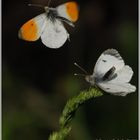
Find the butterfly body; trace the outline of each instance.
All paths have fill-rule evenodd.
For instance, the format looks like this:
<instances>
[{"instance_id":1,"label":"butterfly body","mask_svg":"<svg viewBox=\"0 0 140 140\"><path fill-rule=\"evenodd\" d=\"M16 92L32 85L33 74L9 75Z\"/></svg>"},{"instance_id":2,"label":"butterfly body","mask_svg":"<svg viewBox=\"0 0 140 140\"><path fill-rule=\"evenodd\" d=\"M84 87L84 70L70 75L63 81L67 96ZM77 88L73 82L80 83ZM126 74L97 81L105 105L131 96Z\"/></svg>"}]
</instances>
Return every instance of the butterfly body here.
<instances>
[{"instance_id":1,"label":"butterfly body","mask_svg":"<svg viewBox=\"0 0 140 140\"><path fill-rule=\"evenodd\" d=\"M46 15L46 19L47 17L51 22L55 22L57 18L58 14L55 8L45 7L44 7Z\"/></svg>"},{"instance_id":2,"label":"butterfly body","mask_svg":"<svg viewBox=\"0 0 140 140\"><path fill-rule=\"evenodd\" d=\"M97 86L106 92L110 93L114 95L122 96L126 96L128 93L135 92L136 88L134 85L132 85L129 83L133 75L133 71L131 67L127 65L125 65L124 61L120 55L117 50L113 49L109 49L105 51L104 51L99 58L96 63L92 75L89 75L85 76L86 81L90 83L93 86Z\"/></svg>"},{"instance_id":3,"label":"butterfly body","mask_svg":"<svg viewBox=\"0 0 140 140\"><path fill-rule=\"evenodd\" d=\"M62 46L66 41L68 38L69 40L69 34L66 30L63 24L63 22L65 22L71 26L75 27L74 26L73 22L75 22L78 18L78 7L76 3L74 2L70 2L63 4L55 8L48 7L44 7L45 11L45 13L39 15L25 23L20 29L18 34L19 38L20 38L27 41L37 41L40 37L44 45L50 48L58 48ZM74 11L72 13L72 10L76 10Z\"/></svg>"}]
</instances>

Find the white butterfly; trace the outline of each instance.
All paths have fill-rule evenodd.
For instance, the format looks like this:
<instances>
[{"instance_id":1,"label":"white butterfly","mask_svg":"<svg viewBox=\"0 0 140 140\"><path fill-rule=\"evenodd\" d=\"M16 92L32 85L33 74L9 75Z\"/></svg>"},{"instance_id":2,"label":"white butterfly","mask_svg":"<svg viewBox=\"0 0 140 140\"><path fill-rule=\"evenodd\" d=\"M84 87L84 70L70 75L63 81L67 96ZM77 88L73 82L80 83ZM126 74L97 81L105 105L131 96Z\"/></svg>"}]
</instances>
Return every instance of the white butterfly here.
<instances>
[{"instance_id":1,"label":"white butterfly","mask_svg":"<svg viewBox=\"0 0 140 140\"><path fill-rule=\"evenodd\" d=\"M98 59L95 65L94 70L92 75L86 75L85 77L86 81L90 83L93 86L97 86L106 92L110 93L114 95L122 96L126 96L129 93L137 91L135 86L130 84L129 82L131 79L133 75L133 72L131 68L127 64L126 66L122 58L116 49L109 49L105 51L104 51ZM75 65L82 69L86 74L87 72L77 64L75 62ZM77 75L79 74L74 74Z\"/></svg>"},{"instance_id":2,"label":"white butterfly","mask_svg":"<svg viewBox=\"0 0 140 140\"><path fill-rule=\"evenodd\" d=\"M76 2L67 2L67 3L60 5L55 8L45 7L43 7L45 9L45 13L39 15L25 23L20 29L18 34L19 38L20 38L27 41L35 41L39 39L41 36L42 43L46 46L50 48L58 48L62 46L66 41L68 38L69 40L69 35L64 26L62 22L63 21L70 25L70 26L74 27L74 25L73 23L77 21L79 13L78 6ZM38 6L40 5L36 5L32 4L34 6ZM43 6L39 6L41 7Z\"/></svg>"}]
</instances>

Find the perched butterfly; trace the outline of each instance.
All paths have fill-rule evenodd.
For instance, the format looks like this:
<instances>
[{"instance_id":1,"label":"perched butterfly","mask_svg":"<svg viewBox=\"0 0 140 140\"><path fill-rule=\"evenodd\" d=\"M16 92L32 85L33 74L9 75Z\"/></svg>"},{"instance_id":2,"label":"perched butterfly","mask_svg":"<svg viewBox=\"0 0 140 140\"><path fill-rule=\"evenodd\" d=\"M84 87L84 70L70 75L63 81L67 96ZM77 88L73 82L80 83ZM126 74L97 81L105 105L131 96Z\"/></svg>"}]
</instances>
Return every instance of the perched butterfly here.
<instances>
[{"instance_id":1,"label":"perched butterfly","mask_svg":"<svg viewBox=\"0 0 140 140\"><path fill-rule=\"evenodd\" d=\"M74 25L73 23L77 21L79 15L78 6L76 2L67 2L67 3L60 5L55 8L47 7L49 6L43 7L45 9L45 13L39 15L25 23L20 29L18 34L19 38L20 38L27 41L35 41L39 39L41 36L42 43L46 46L50 48L58 48L62 46L66 41L68 38L69 40L69 34L66 30L62 22L63 21L70 25L70 26L74 27ZM34 6L38 6L39 5L35 5L31 4Z\"/></svg>"},{"instance_id":2,"label":"perched butterfly","mask_svg":"<svg viewBox=\"0 0 140 140\"><path fill-rule=\"evenodd\" d=\"M85 76L86 81L90 83L93 86L97 86L106 92L110 93L114 95L122 96L126 96L128 93L135 92L136 89L137 88L129 83L133 75L133 72L131 68L127 64L126 66L122 58L116 49L109 49L105 51L101 54L95 65L94 70L92 75L87 75L87 72L76 63L74 64L86 73L86 75L82 74ZM79 74L74 74L77 75Z\"/></svg>"}]
</instances>

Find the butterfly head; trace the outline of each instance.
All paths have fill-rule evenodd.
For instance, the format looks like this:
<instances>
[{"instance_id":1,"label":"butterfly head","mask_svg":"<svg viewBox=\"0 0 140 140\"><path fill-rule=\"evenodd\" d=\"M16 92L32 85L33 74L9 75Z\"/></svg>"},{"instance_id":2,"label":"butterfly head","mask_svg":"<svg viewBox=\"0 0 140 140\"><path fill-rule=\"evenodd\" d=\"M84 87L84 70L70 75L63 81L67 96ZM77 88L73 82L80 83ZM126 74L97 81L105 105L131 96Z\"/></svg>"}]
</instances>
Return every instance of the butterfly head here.
<instances>
[{"instance_id":1,"label":"butterfly head","mask_svg":"<svg viewBox=\"0 0 140 140\"><path fill-rule=\"evenodd\" d=\"M95 81L93 75L86 75L85 78L85 80L91 84L93 87L95 85Z\"/></svg>"},{"instance_id":2,"label":"butterfly head","mask_svg":"<svg viewBox=\"0 0 140 140\"><path fill-rule=\"evenodd\" d=\"M49 13L50 9L48 6L45 6L44 8L46 13Z\"/></svg>"},{"instance_id":3,"label":"butterfly head","mask_svg":"<svg viewBox=\"0 0 140 140\"><path fill-rule=\"evenodd\" d=\"M50 8L52 7L45 6L44 8L47 16L51 21L55 21L55 20L58 15L58 14L55 8Z\"/></svg>"},{"instance_id":4,"label":"butterfly head","mask_svg":"<svg viewBox=\"0 0 140 140\"><path fill-rule=\"evenodd\" d=\"M47 14L49 13L51 9L55 9L54 8L50 8L49 6L51 2L51 0L48 0L47 6L44 7L45 10Z\"/></svg>"},{"instance_id":5,"label":"butterfly head","mask_svg":"<svg viewBox=\"0 0 140 140\"><path fill-rule=\"evenodd\" d=\"M94 76L92 75L90 75L86 72L88 71L84 71L86 70L84 69L76 63L74 63L75 67L76 65L80 70L84 72L84 74L73 74L76 76L82 76L86 78L84 79L92 85L96 84L95 83Z\"/></svg>"}]
</instances>

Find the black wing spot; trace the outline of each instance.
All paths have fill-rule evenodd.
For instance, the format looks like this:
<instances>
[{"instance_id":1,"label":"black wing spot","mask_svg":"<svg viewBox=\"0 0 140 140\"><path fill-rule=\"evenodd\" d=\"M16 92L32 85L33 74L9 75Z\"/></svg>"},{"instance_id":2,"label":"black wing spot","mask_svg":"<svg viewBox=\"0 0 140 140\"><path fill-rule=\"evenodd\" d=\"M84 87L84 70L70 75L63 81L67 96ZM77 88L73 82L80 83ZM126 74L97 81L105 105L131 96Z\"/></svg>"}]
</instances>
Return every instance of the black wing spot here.
<instances>
[{"instance_id":1,"label":"black wing spot","mask_svg":"<svg viewBox=\"0 0 140 140\"><path fill-rule=\"evenodd\" d=\"M55 28L56 33L60 33L62 31L57 28Z\"/></svg>"},{"instance_id":2,"label":"black wing spot","mask_svg":"<svg viewBox=\"0 0 140 140\"><path fill-rule=\"evenodd\" d=\"M103 77L103 81L112 79L113 78L114 78L118 75L115 75L115 77L113 75L116 69L114 66L108 70Z\"/></svg>"},{"instance_id":3,"label":"black wing spot","mask_svg":"<svg viewBox=\"0 0 140 140\"><path fill-rule=\"evenodd\" d=\"M106 60L102 60L104 62L108 62Z\"/></svg>"}]
</instances>

